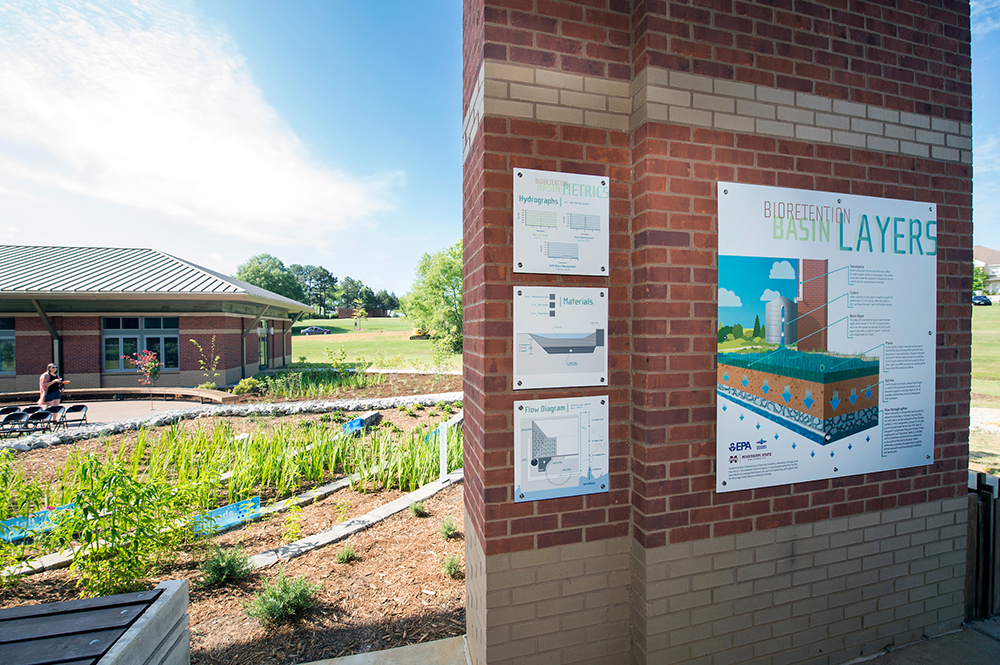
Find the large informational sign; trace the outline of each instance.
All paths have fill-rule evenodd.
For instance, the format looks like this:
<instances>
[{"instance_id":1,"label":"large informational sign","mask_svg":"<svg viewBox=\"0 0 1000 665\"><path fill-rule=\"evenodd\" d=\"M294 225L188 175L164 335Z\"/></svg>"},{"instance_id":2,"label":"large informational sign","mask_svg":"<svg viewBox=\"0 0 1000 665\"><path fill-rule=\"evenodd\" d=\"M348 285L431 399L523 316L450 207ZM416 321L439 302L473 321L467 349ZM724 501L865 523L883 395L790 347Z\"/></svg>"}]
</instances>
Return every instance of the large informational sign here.
<instances>
[{"instance_id":1,"label":"large informational sign","mask_svg":"<svg viewBox=\"0 0 1000 665\"><path fill-rule=\"evenodd\" d=\"M598 493L609 491L609 455L608 396L520 401L514 402L515 455L514 478L515 502L521 502Z\"/></svg>"},{"instance_id":2,"label":"large informational sign","mask_svg":"<svg viewBox=\"0 0 1000 665\"><path fill-rule=\"evenodd\" d=\"M607 276L609 272L609 179L605 176L595 176L523 169L513 169L513 246L514 272L552 274L595 275Z\"/></svg>"},{"instance_id":3,"label":"large informational sign","mask_svg":"<svg viewBox=\"0 0 1000 665\"><path fill-rule=\"evenodd\" d=\"M608 301L606 289L578 287L515 287L513 303L514 349L514 386L515 390L561 387L604 386L608 384L608 360L607 343Z\"/></svg>"},{"instance_id":4,"label":"large informational sign","mask_svg":"<svg viewBox=\"0 0 1000 665\"><path fill-rule=\"evenodd\" d=\"M717 491L725 492L932 464L933 460L935 381L937 211L935 204L720 182L718 186L719 244L717 404Z\"/></svg>"}]
</instances>

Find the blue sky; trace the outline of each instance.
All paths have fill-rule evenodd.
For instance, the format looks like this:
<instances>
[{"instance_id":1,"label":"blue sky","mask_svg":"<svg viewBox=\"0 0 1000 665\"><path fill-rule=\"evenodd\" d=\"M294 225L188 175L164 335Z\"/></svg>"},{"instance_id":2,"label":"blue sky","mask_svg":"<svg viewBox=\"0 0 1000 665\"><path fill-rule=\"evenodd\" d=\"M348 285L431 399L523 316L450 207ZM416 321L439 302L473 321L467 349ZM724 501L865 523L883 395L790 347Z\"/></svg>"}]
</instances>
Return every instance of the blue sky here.
<instances>
[{"instance_id":1,"label":"blue sky","mask_svg":"<svg viewBox=\"0 0 1000 665\"><path fill-rule=\"evenodd\" d=\"M253 0L5 0L0 3L0 243L130 246L152 247L228 274L254 253L270 252L287 263L320 264L339 277L349 276L401 294L410 288L418 258L461 239L461 3L450 1L368 3L339 0L282 2Z\"/></svg>"},{"instance_id":2,"label":"blue sky","mask_svg":"<svg viewBox=\"0 0 1000 665\"><path fill-rule=\"evenodd\" d=\"M152 247L226 273L254 254L268 251L288 263L321 264L339 277L352 276L378 289L406 292L421 254L446 247L461 238L461 3L457 0L353 2L341 0L1 0L0 5L0 243L130 246ZM973 4L975 211L975 242L1000 249L1000 75L1000 0L976 0Z\"/></svg>"},{"instance_id":3,"label":"blue sky","mask_svg":"<svg viewBox=\"0 0 1000 665\"><path fill-rule=\"evenodd\" d=\"M761 325L765 325L765 306L778 294L794 302L798 295L798 258L719 256L719 327L739 323L745 328L753 329L755 317L759 316Z\"/></svg>"}]
</instances>

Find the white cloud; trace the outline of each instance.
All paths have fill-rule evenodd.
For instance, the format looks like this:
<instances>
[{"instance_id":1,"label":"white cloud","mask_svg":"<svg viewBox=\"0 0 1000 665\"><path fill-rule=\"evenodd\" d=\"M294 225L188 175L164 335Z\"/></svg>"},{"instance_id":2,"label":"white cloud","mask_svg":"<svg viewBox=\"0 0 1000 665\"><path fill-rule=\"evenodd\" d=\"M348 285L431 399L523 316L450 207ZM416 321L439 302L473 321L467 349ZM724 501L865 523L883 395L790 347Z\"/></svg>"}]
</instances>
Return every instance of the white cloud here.
<instances>
[{"instance_id":1,"label":"white cloud","mask_svg":"<svg viewBox=\"0 0 1000 665\"><path fill-rule=\"evenodd\" d=\"M720 287L718 291L718 307L742 307L742 303L740 297L730 290Z\"/></svg>"},{"instance_id":2,"label":"white cloud","mask_svg":"<svg viewBox=\"0 0 1000 665\"><path fill-rule=\"evenodd\" d=\"M973 35L981 36L1000 28L1000 0L971 0L971 27Z\"/></svg>"},{"instance_id":3,"label":"white cloud","mask_svg":"<svg viewBox=\"0 0 1000 665\"><path fill-rule=\"evenodd\" d=\"M761 301L765 302L769 302L774 299L781 296L779 292L769 289L765 289L760 299Z\"/></svg>"},{"instance_id":4,"label":"white cloud","mask_svg":"<svg viewBox=\"0 0 1000 665\"><path fill-rule=\"evenodd\" d=\"M180 220L212 232L273 245L324 246L335 232L373 226L374 216L392 207L391 192L404 178L396 172L372 178L359 178L316 160L262 96L235 44L223 33L203 26L174 4L155 0L96 2L71 0L41 4L36 2L0 3L0 190L44 190L87 196L107 203ZM118 244L156 246L155 240L121 238Z\"/></svg>"},{"instance_id":5,"label":"white cloud","mask_svg":"<svg viewBox=\"0 0 1000 665\"><path fill-rule=\"evenodd\" d=\"M774 263L769 275L770 279L794 280L796 277L795 270L788 261L780 261Z\"/></svg>"}]
</instances>

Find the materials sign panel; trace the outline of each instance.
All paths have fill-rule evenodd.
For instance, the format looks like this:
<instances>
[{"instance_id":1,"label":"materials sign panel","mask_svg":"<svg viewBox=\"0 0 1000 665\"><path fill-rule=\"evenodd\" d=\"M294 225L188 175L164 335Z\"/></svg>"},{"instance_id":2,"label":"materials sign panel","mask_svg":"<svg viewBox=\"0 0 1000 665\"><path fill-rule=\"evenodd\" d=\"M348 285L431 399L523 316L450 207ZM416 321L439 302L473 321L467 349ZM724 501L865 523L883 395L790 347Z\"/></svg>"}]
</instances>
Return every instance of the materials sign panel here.
<instances>
[{"instance_id":1,"label":"materials sign panel","mask_svg":"<svg viewBox=\"0 0 1000 665\"><path fill-rule=\"evenodd\" d=\"M515 390L561 387L596 386L607 385L608 360L607 343L608 300L606 289L577 287L515 287L513 316L514 332L514 386Z\"/></svg>"},{"instance_id":2,"label":"materials sign panel","mask_svg":"<svg viewBox=\"0 0 1000 665\"><path fill-rule=\"evenodd\" d=\"M515 502L521 502L598 493L609 491L608 420L608 396L521 401L514 402L515 426L515 461L514 476Z\"/></svg>"},{"instance_id":3,"label":"materials sign panel","mask_svg":"<svg viewBox=\"0 0 1000 665\"><path fill-rule=\"evenodd\" d=\"M724 492L932 464L933 457L936 315L936 205L927 203L719 182L719 247L717 403L717 491Z\"/></svg>"},{"instance_id":4,"label":"materials sign panel","mask_svg":"<svg viewBox=\"0 0 1000 665\"><path fill-rule=\"evenodd\" d=\"M523 169L515 169L513 173L513 236L514 272L552 274L597 275L609 275L609 179L605 176L595 176Z\"/></svg>"}]
</instances>

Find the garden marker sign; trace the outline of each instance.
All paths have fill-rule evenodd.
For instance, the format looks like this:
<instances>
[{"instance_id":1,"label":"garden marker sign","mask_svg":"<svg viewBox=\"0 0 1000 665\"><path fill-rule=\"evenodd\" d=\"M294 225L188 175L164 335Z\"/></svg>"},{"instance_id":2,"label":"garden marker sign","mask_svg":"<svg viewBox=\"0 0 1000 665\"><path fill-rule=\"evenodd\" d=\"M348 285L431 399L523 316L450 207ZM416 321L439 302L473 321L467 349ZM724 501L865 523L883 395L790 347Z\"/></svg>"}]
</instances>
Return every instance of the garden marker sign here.
<instances>
[{"instance_id":1,"label":"garden marker sign","mask_svg":"<svg viewBox=\"0 0 1000 665\"><path fill-rule=\"evenodd\" d=\"M513 246L514 272L609 276L609 177L595 176L523 169L513 169Z\"/></svg>"},{"instance_id":2,"label":"garden marker sign","mask_svg":"<svg viewBox=\"0 0 1000 665\"><path fill-rule=\"evenodd\" d=\"M933 464L936 316L936 206L929 203L719 182L718 186L719 244L717 403L717 491L724 492Z\"/></svg>"},{"instance_id":3,"label":"garden marker sign","mask_svg":"<svg viewBox=\"0 0 1000 665\"><path fill-rule=\"evenodd\" d=\"M257 496L215 509L207 513L195 516L192 521L192 529L196 535L207 535L224 530L236 525L256 519L260 516L260 497Z\"/></svg>"}]
</instances>

